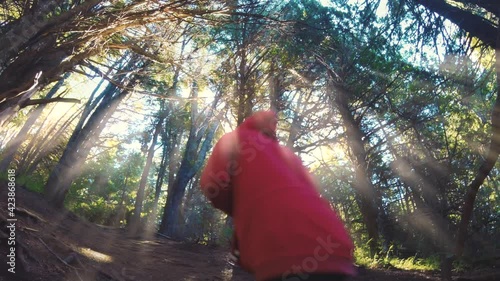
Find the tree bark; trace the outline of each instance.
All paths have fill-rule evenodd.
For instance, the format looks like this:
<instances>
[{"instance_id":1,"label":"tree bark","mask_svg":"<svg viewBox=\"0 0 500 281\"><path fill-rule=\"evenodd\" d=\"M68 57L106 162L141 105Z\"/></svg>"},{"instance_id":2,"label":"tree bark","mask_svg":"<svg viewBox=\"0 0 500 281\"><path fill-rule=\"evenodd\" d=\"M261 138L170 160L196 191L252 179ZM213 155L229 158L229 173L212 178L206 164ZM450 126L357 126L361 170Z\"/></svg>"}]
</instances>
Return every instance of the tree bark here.
<instances>
[{"instance_id":1,"label":"tree bark","mask_svg":"<svg viewBox=\"0 0 500 281\"><path fill-rule=\"evenodd\" d=\"M122 100L128 95L129 91L123 90L112 98L108 99L101 104L92 115L84 128L80 131L75 132L76 137L72 138L68 144L59 162L50 175L45 187L45 196L52 205L57 208L63 208L65 197L73 181L81 172L81 167L84 163L91 149L93 144L98 136L104 128L107 122ZM114 88L108 90L112 92L118 90L113 86L108 86Z\"/></svg>"},{"instance_id":2,"label":"tree bark","mask_svg":"<svg viewBox=\"0 0 500 281\"><path fill-rule=\"evenodd\" d=\"M476 15L468 11L463 10L455 6L449 4L444 0L411 0L414 2L423 6L433 12L437 13L446 18L455 24L460 28L468 32L473 36L478 38L489 47L496 48L498 42L496 40L496 26L494 26L492 22L488 21L484 18ZM494 6L491 6L490 12L495 14L498 16L500 5L497 1Z\"/></svg>"},{"instance_id":3,"label":"tree bark","mask_svg":"<svg viewBox=\"0 0 500 281\"><path fill-rule=\"evenodd\" d=\"M284 110L283 93L284 92L283 85L283 73L276 66L276 62L271 62L271 67L269 75L270 100L270 108L276 112L280 112L280 111Z\"/></svg>"},{"instance_id":4,"label":"tree bark","mask_svg":"<svg viewBox=\"0 0 500 281\"><path fill-rule=\"evenodd\" d=\"M142 173L138 189L133 212L129 226L129 235L133 236L137 235L140 229L141 221L141 215L144 198L145 190L149 173L153 160L154 153L157 140L160 133L162 129L163 122L163 118L160 118L157 123L154 130L153 139L148 152L145 165Z\"/></svg>"},{"instance_id":5,"label":"tree bark","mask_svg":"<svg viewBox=\"0 0 500 281\"><path fill-rule=\"evenodd\" d=\"M333 100L340 113L350 151L355 174L352 186L355 190L357 195L357 202L359 206L368 235L368 243L370 250L370 255L373 257L376 253L379 240L378 224L379 210L376 202L377 194L370 178L367 161L367 155L363 141L363 133L360 127L359 121L355 120L353 114L349 108L348 99L349 92L340 85L333 85L334 95Z\"/></svg>"},{"instance_id":6,"label":"tree bark","mask_svg":"<svg viewBox=\"0 0 500 281\"><path fill-rule=\"evenodd\" d=\"M26 101L20 105L20 109L28 106L39 105L43 105L51 103L59 102L68 103L80 103L81 101L80 99L70 98L54 97L56 98L36 99L30 99Z\"/></svg>"},{"instance_id":7,"label":"tree bark","mask_svg":"<svg viewBox=\"0 0 500 281\"><path fill-rule=\"evenodd\" d=\"M462 256L464 250L468 227L473 213L475 199L480 188L491 171L497 162L500 152L500 64L500 49L495 50L496 64L495 62L497 77L496 76L497 88L497 93L491 117L491 123L492 127L490 145L485 158L479 168L475 178L469 185L466 192L463 205L461 218L458 227L454 256L450 255L447 259L447 263L444 265L445 269L449 269L449 273L446 273L446 276L450 276L449 281L451 278L451 264L453 260ZM500 43L500 28L498 28L497 36Z\"/></svg>"},{"instance_id":8,"label":"tree bark","mask_svg":"<svg viewBox=\"0 0 500 281\"><path fill-rule=\"evenodd\" d=\"M113 84L109 84L101 95L97 98L98 106L95 100L89 100L80 120L67 145L58 163L50 175L45 187L45 198L57 208L63 208L65 197L73 181L81 172L81 167L85 161L93 145L104 128L107 122L122 100L129 94L130 90L120 90ZM127 70L136 69L139 64L141 69L146 66L136 58L132 57L123 70ZM136 82L135 75L121 77L122 84L132 88ZM89 115L92 108L96 109Z\"/></svg>"},{"instance_id":9,"label":"tree bark","mask_svg":"<svg viewBox=\"0 0 500 281\"><path fill-rule=\"evenodd\" d=\"M158 170L158 175L156 180L155 189L154 199L151 213L149 215L147 221L147 228L153 228L157 225L155 223L158 213L158 208L159 200L161 196L162 188L164 181L168 165L169 153L172 147L163 144L162 153L160 164Z\"/></svg>"},{"instance_id":10,"label":"tree bark","mask_svg":"<svg viewBox=\"0 0 500 281\"><path fill-rule=\"evenodd\" d=\"M184 197L187 185L201 167L210 148L217 127L217 123L211 121L215 107L218 101L218 97L214 100L210 113L201 125L196 120L200 117L197 113L197 89L194 89L192 97L193 103L191 114L191 126L182 161L172 186L169 186L169 191L160 227L160 233L174 237L178 236L179 225L178 221L180 208ZM204 139L202 143L203 136Z\"/></svg>"}]
</instances>

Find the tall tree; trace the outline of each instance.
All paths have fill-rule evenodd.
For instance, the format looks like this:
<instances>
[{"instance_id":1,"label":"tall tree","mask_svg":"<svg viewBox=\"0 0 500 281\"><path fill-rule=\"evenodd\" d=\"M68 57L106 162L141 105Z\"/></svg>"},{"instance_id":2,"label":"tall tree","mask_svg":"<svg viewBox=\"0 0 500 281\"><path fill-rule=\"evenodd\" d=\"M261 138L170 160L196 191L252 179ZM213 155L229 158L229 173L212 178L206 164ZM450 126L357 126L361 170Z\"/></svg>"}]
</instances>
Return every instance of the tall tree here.
<instances>
[{"instance_id":1,"label":"tall tree","mask_svg":"<svg viewBox=\"0 0 500 281\"><path fill-rule=\"evenodd\" d=\"M146 160L139 184L135 201L134 207L133 214L129 223L129 234L133 236L137 235L140 229L141 219L141 214L142 212L146 186L155 151L155 147L157 143L159 136L161 132L166 113L162 113L162 114L158 119L154 129L152 140L149 148L147 151L147 155Z\"/></svg>"},{"instance_id":2,"label":"tall tree","mask_svg":"<svg viewBox=\"0 0 500 281\"><path fill-rule=\"evenodd\" d=\"M209 111L204 113L198 111L198 87L196 82L192 82L191 91L190 127L181 162L176 174L175 179L168 189L168 195L164 210L160 227L160 232L168 236L176 237L179 233L179 214L184 197L187 185L201 167L210 148L218 124L212 120L215 116L215 110L220 98L216 98L208 109Z\"/></svg>"},{"instance_id":3,"label":"tall tree","mask_svg":"<svg viewBox=\"0 0 500 281\"><path fill-rule=\"evenodd\" d=\"M216 42L213 46L217 51L225 55L221 70L226 77L225 82L227 83L226 87L231 87L233 98L228 101L234 109L234 112L237 125L241 124L245 118L249 116L260 101L259 95L265 92L269 93L269 89L262 90L269 69L266 69L266 64L271 57L272 44L269 43L276 39L276 30L269 28L273 21L269 19L279 11L279 5L271 1L264 1L250 0L238 1L230 1L229 8L233 10L230 19L226 24L214 28L212 32L216 35Z\"/></svg>"},{"instance_id":4,"label":"tall tree","mask_svg":"<svg viewBox=\"0 0 500 281\"><path fill-rule=\"evenodd\" d=\"M137 68L142 69L146 64L135 56L133 56L121 67L125 74L118 75L117 80L123 88L111 83L105 88L101 94L94 99L90 98L74 131L59 162L50 175L45 188L45 196L55 207L63 207L65 197L73 181L78 175L80 171L78 168L83 164L95 142L99 135L105 127L107 122L114 112L120 103L130 92L137 80L136 77L137 73L130 73L129 71Z\"/></svg>"},{"instance_id":5,"label":"tall tree","mask_svg":"<svg viewBox=\"0 0 500 281\"><path fill-rule=\"evenodd\" d=\"M495 49L497 65L497 77L500 75L500 68L498 68L498 62L500 58L499 51L496 50L500 41L500 26L498 20L500 16L500 3L494 1L459 0L460 5L453 4L443 0L434 1L424 0L410 0L409 2L413 4L421 5L430 11L438 14L454 23L461 29L469 33L471 37L476 37L487 46ZM455 251L449 256L448 261L445 265L443 279L451 280L451 264L454 259L462 255L475 200L479 189L494 166L500 154L500 79L497 78L497 90L496 101L493 108L491 116L491 127L492 125L490 145L488 149L473 181L468 185L463 207L461 219L457 233Z\"/></svg>"}]
</instances>

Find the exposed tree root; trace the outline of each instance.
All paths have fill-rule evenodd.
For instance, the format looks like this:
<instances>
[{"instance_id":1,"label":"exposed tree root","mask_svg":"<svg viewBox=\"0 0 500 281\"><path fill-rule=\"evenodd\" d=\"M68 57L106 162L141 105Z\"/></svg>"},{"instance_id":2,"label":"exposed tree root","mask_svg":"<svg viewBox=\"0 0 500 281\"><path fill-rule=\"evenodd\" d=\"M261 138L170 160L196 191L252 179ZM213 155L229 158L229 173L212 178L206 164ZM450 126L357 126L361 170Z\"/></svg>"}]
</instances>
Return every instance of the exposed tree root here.
<instances>
[{"instance_id":1,"label":"exposed tree root","mask_svg":"<svg viewBox=\"0 0 500 281\"><path fill-rule=\"evenodd\" d=\"M23 215L34 218L35 219L41 222L46 223L46 220L45 220L40 216L33 212L23 208L17 207L15 213L18 215Z\"/></svg>"}]
</instances>

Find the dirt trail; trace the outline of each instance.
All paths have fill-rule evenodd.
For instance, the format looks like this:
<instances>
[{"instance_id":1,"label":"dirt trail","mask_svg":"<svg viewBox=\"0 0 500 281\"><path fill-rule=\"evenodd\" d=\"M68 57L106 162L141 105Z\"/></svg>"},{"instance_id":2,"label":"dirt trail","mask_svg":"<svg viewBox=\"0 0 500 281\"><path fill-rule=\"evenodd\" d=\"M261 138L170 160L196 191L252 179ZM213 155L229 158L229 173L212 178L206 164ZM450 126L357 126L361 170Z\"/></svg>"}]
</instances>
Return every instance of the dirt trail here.
<instances>
[{"instance_id":1,"label":"dirt trail","mask_svg":"<svg viewBox=\"0 0 500 281\"><path fill-rule=\"evenodd\" d=\"M83 221L70 212L60 213L47 206L41 196L18 188L16 194L17 204L15 236L16 240L16 274L7 271L6 261L0 264L0 281L128 281L154 281L158 280L187 281L195 280L210 281L252 281L252 277L241 269L233 267L228 263L228 255L227 250L177 242L162 238L142 239L128 239L122 229L104 227ZM360 269L359 276L351 280L383 280L396 281L439 280L436 276L413 272L382 270L366 270ZM0 250L2 260L6 259L7 247L7 212L5 187L0 184L0 226Z\"/></svg>"}]
</instances>

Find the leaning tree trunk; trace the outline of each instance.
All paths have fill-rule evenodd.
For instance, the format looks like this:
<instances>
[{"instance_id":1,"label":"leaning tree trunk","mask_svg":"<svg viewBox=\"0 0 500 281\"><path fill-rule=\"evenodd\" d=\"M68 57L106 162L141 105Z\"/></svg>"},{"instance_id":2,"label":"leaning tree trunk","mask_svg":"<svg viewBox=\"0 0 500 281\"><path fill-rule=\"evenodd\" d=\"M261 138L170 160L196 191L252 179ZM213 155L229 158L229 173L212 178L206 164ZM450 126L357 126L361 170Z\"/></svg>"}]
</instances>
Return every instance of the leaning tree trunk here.
<instances>
[{"instance_id":1,"label":"leaning tree trunk","mask_svg":"<svg viewBox=\"0 0 500 281\"><path fill-rule=\"evenodd\" d=\"M171 147L163 144L162 154L160 164L158 168L158 175L156 179L155 188L155 192L153 202L152 210L148 217L147 222L147 228L151 228L155 227L155 223L158 213L158 205L161 194L162 188L164 181L167 169L168 159L170 148Z\"/></svg>"},{"instance_id":2,"label":"leaning tree trunk","mask_svg":"<svg viewBox=\"0 0 500 281\"><path fill-rule=\"evenodd\" d=\"M8 23L6 27L7 31L0 35L0 66L8 65L10 60L14 58L20 53L26 50L26 45L38 43L39 38L50 34L47 29L60 26L66 23L71 19L101 2L103 0L90 0L74 6L70 10L62 11L56 16L54 16L55 11L60 8L64 1L60 0L40 0L35 2L34 6L18 19L12 22Z\"/></svg>"},{"instance_id":3,"label":"leaning tree trunk","mask_svg":"<svg viewBox=\"0 0 500 281\"><path fill-rule=\"evenodd\" d=\"M130 93L129 89L134 87L137 82L135 78L136 74L122 74L117 81L127 88L121 91L115 84L110 83L98 98L89 100L79 121L58 163L51 173L45 187L45 196L55 207L62 208L64 204L65 197L73 181L81 173L81 167L84 163L93 145L120 103ZM125 73L131 70L137 70L145 68L145 64L135 56L132 57L122 69ZM94 108L95 110L91 113Z\"/></svg>"},{"instance_id":4,"label":"leaning tree trunk","mask_svg":"<svg viewBox=\"0 0 500 281\"><path fill-rule=\"evenodd\" d=\"M81 173L81 167L85 161L91 149L97 138L104 128L107 122L120 103L128 94L129 90L124 90L110 98L105 100L98 107L82 130L74 133L78 137L71 138L59 162L50 175L45 187L45 196L54 207L61 208L63 207L66 195L73 181ZM109 86L115 89L110 89L111 92L117 91L115 86Z\"/></svg>"},{"instance_id":5,"label":"leaning tree trunk","mask_svg":"<svg viewBox=\"0 0 500 281\"><path fill-rule=\"evenodd\" d=\"M430 11L438 14L444 17L471 35L478 38L487 45L493 48L497 48L499 43L496 39L494 34L496 33L495 25L494 21L487 20L483 17L460 7L458 5L454 5L445 0L412 0L412 2L423 6ZM498 1L470 1L460 1L465 5L469 4L473 5L477 5L500 18L500 5Z\"/></svg>"},{"instance_id":6,"label":"leaning tree trunk","mask_svg":"<svg viewBox=\"0 0 500 281\"><path fill-rule=\"evenodd\" d=\"M194 140L191 144L187 145L184 157L171 190L171 194L168 194L167 200L162 218L162 222L160 228L160 233L177 238L179 227L179 223L178 221L181 207L184 197L187 185L201 167L208 152L217 127L216 125L211 124L208 129L208 132L200 148L199 152L196 151L198 146ZM188 153L189 153L197 158L190 157L189 158Z\"/></svg>"},{"instance_id":7,"label":"leaning tree trunk","mask_svg":"<svg viewBox=\"0 0 500 281\"><path fill-rule=\"evenodd\" d=\"M497 94L496 99L491 117L492 128L490 146L485 159L479 169L475 178L468 187L463 206L462 215L457 234L456 255L458 256L462 255L466 238L466 233L472 214L474 202L478 191L480 187L495 165L500 154L500 64L500 50L496 49L495 52L496 56L497 88ZM500 42L500 27L498 30L499 37L498 42Z\"/></svg>"},{"instance_id":8,"label":"leaning tree trunk","mask_svg":"<svg viewBox=\"0 0 500 281\"><path fill-rule=\"evenodd\" d=\"M170 236L176 237L179 229L178 226L179 213L186 189L187 185L201 167L209 150L217 127L217 123L210 120L217 104L218 98L215 99L212 105L211 111L205 120L201 125L197 122L198 116L197 111L196 88L193 91L193 103L191 115L191 126L183 158L172 186L169 186L169 192L164 210L160 227L160 233ZM205 138L202 143L203 136Z\"/></svg>"},{"instance_id":9,"label":"leaning tree trunk","mask_svg":"<svg viewBox=\"0 0 500 281\"><path fill-rule=\"evenodd\" d=\"M4 122L19 110L23 103L30 99L34 93L41 89L49 83L60 80L63 74L69 71L76 65L80 63L86 58L97 52L91 48L71 57L73 46L54 47L56 38L45 38L46 42L42 42L40 47L32 46L33 50L27 50L19 55L20 56L0 74L0 125Z\"/></svg>"},{"instance_id":10,"label":"leaning tree trunk","mask_svg":"<svg viewBox=\"0 0 500 281\"><path fill-rule=\"evenodd\" d=\"M129 226L129 235L133 236L137 235L138 231L140 230L141 220L141 215L144 198L147 180L151 166L152 165L155 148L156 143L162 127L164 117L160 117L155 127L152 142L149 149L143 171L141 177L138 189L134 206L133 214Z\"/></svg>"},{"instance_id":11,"label":"leaning tree trunk","mask_svg":"<svg viewBox=\"0 0 500 281\"><path fill-rule=\"evenodd\" d=\"M468 228L472 215L474 207L474 203L479 189L495 165L500 154L500 64L500 50L495 50L496 64L495 62L496 70L497 93L491 118L492 130L491 135L490 146L483 162L479 168L474 180L469 184L465 195L461 218L458 226L455 249L454 253L450 253L442 264L442 280L452 280L452 264L454 260L461 257L464 251ZM497 42L500 43L500 27L497 30Z\"/></svg>"},{"instance_id":12,"label":"leaning tree trunk","mask_svg":"<svg viewBox=\"0 0 500 281\"><path fill-rule=\"evenodd\" d=\"M172 130L172 128L167 128L170 118L166 117L172 113L170 105L167 105L163 99L160 102L160 109L159 113L166 122L162 134L162 143L163 147L160 165L155 188L155 192L152 210L148 217L147 228L151 229L155 227L158 211L158 205L165 176L167 171L167 167L171 163L173 163L175 150L174 147L177 139L175 134L173 135L169 134ZM177 90L180 72L181 68L176 66L173 77L173 81L167 92L167 96L174 96ZM184 52L184 48L187 42L184 41L181 49L181 56ZM169 170L173 173L173 169Z\"/></svg>"},{"instance_id":13,"label":"leaning tree trunk","mask_svg":"<svg viewBox=\"0 0 500 281\"><path fill-rule=\"evenodd\" d=\"M379 238L378 225L378 221L377 194L373 185L370 180L370 176L368 171L367 156L363 141L363 132L361 131L359 122L353 116L348 104L348 92L341 86L335 86L335 96L334 101L340 113L344 127L346 132L347 142L350 148L352 155L352 160L354 167L355 179L351 186L356 190L357 198L357 202L359 206L368 235L368 244L370 248L370 255L373 257L376 253Z\"/></svg>"}]
</instances>

